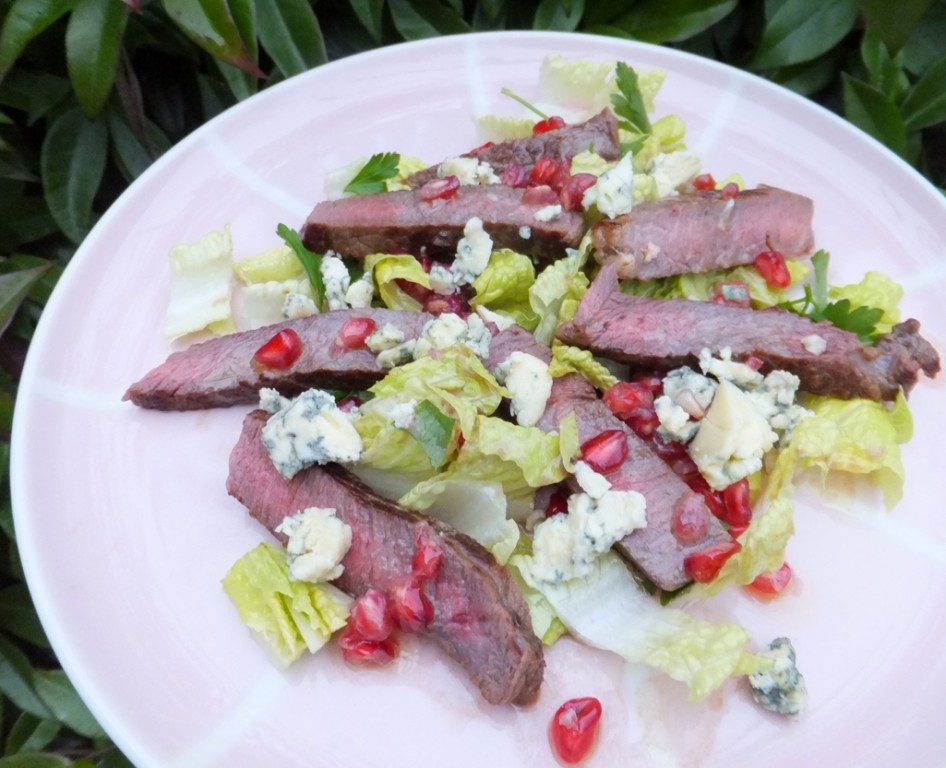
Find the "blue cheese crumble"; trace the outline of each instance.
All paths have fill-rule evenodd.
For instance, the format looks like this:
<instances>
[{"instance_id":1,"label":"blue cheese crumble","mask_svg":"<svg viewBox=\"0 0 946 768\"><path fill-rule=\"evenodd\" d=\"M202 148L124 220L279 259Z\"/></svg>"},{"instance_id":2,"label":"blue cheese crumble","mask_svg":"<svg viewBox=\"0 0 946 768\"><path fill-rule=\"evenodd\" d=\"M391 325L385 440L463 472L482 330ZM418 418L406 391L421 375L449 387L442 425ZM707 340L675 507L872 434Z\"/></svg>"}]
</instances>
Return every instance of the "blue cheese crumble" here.
<instances>
[{"instance_id":1,"label":"blue cheese crumble","mask_svg":"<svg viewBox=\"0 0 946 768\"><path fill-rule=\"evenodd\" d=\"M290 577L295 580L318 583L337 579L345 571L341 562L351 546L352 532L350 526L338 518L334 508L309 507L284 519L275 530L289 537L286 548Z\"/></svg>"},{"instance_id":2,"label":"blue cheese crumble","mask_svg":"<svg viewBox=\"0 0 946 768\"><path fill-rule=\"evenodd\" d=\"M277 399L269 389L261 394L261 406L271 414L262 431L262 440L276 469L288 479L309 465L333 462L351 463L359 460L363 447L361 438L356 430L349 415L338 409L332 395L318 389L311 389L291 400L285 398Z\"/></svg>"},{"instance_id":3,"label":"blue cheese crumble","mask_svg":"<svg viewBox=\"0 0 946 768\"><path fill-rule=\"evenodd\" d=\"M346 266L342 259L336 256L326 254L321 261L320 270L324 284L326 305L329 310L345 309L349 306L346 300L346 294L350 287L350 275Z\"/></svg>"},{"instance_id":4,"label":"blue cheese crumble","mask_svg":"<svg viewBox=\"0 0 946 768\"><path fill-rule=\"evenodd\" d=\"M492 251L492 240L488 233L484 230L482 220L477 217L471 217L464 227L464 236L458 241L456 256L452 266L452 272L454 284L460 286L472 283L487 267Z\"/></svg>"},{"instance_id":5,"label":"blue cheese crumble","mask_svg":"<svg viewBox=\"0 0 946 768\"><path fill-rule=\"evenodd\" d=\"M459 344L467 345L480 359L488 356L492 336L488 328L478 315L472 313L466 321L455 313L444 313L426 323L413 349L413 358L417 359L429 354L432 349L444 349Z\"/></svg>"},{"instance_id":6,"label":"blue cheese crumble","mask_svg":"<svg viewBox=\"0 0 946 768\"><path fill-rule=\"evenodd\" d=\"M500 183L500 179L489 164L478 160L474 157L458 157L446 158L438 167L437 174L438 178L445 178L449 176L455 176L461 185L490 185Z\"/></svg>"},{"instance_id":7,"label":"blue cheese crumble","mask_svg":"<svg viewBox=\"0 0 946 768\"><path fill-rule=\"evenodd\" d=\"M532 355L519 351L513 351L503 362L499 364L494 372L498 382L505 386L511 394L510 411L520 426L534 427L544 413L552 386L552 377L549 372L549 365L544 361Z\"/></svg>"},{"instance_id":8,"label":"blue cheese crumble","mask_svg":"<svg viewBox=\"0 0 946 768\"><path fill-rule=\"evenodd\" d=\"M585 191L582 199L583 207L587 210L595 206L601 214L611 219L631 211L633 207L634 197L634 172L631 153L627 152L617 164L600 175L596 183Z\"/></svg>"},{"instance_id":9,"label":"blue cheese crumble","mask_svg":"<svg viewBox=\"0 0 946 768\"><path fill-rule=\"evenodd\" d=\"M784 637L774 639L768 649L760 654L769 657L773 662L770 668L752 674L748 677L753 699L766 709L786 716L793 719L799 715L807 703L807 690L804 678L797 668L795 651L790 640Z\"/></svg>"}]
</instances>

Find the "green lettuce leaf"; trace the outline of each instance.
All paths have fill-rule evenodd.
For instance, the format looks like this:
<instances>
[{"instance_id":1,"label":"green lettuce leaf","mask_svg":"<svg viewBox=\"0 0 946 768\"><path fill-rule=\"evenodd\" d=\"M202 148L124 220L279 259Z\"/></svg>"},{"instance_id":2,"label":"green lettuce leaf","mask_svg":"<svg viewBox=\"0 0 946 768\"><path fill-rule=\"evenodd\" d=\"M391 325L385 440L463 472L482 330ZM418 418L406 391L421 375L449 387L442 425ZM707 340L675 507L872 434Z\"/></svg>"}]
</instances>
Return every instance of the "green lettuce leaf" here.
<instances>
[{"instance_id":1,"label":"green lettuce leaf","mask_svg":"<svg viewBox=\"0 0 946 768\"><path fill-rule=\"evenodd\" d=\"M426 288L430 288L429 277L417 259L410 255L378 254L370 254L364 258L364 270L373 277L380 297L387 308L414 311L421 311L421 304L399 288L395 280L401 279L418 284Z\"/></svg>"},{"instance_id":2,"label":"green lettuce leaf","mask_svg":"<svg viewBox=\"0 0 946 768\"><path fill-rule=\"evenodd\" d=\"M486 269L472 282L475 294L471 302L472 307L483 307L511 318L518 324L531 331L538 323L538 318L529 303L529 291L535 281L535 268L530 258L506 248L493 251Z\"/></svg>"},{"instance_id":3,"label":"green lettuce leaf","mask_svg":"<svg viewBox=\"0 0 946 768\"><path fill-rule=\"evenodd\" d=\"M859 283L848 285L828 288L828 296L835 301L847 299L852 307L868 307L882 310L883 314L875 324L875 329L878 334L888 333L894 325L900 321L899 303L903 294L903 287L885 274L870 270Z\"/></svg>"},{"instance_id":4,"label":"green lettuce leaf","mask_svg":"<svg viewBox=\"0 0 946 768\"><path fill-rule=\"evenodd\" d=\"M587 247L581 247L565 257L554 262L545 268L536 278L535 282L529 290L530 305L540 320L538 324L532 332L541 343L551 344L556 329L560 323L572 318L590 283L583 270L587 257Z\"/></svg>"},{"instance_id":5,"label":"green lettuce leaf","mask_svg":"<svg viewBox=\"0 0 946 768\"><path fill-rule=\"evenodd\" d=\"M552 358L549 368L550 375L557 377L572 373L581 374L597 388L603 391L614 385L619 380L608 368L594 358L593 354L588 350L559 343L554 343Z\"/></svg>"},{"instance_id":6,"label":"green lettuce leaf","mask_svg":"<svg viewBox=\"0 0 946 768\"><path fill-rule=\"evenodd\" d=\"M335 631L343 627L348 619L351 598L329 583L314 584L290 579L285 549L264 542L248 552L233 565L222 581L223 588L238 609L242 621L256 633L277 664L284 667L300 657L306 649L313 653L323 646Z\"/></svg>"}]
</instances>

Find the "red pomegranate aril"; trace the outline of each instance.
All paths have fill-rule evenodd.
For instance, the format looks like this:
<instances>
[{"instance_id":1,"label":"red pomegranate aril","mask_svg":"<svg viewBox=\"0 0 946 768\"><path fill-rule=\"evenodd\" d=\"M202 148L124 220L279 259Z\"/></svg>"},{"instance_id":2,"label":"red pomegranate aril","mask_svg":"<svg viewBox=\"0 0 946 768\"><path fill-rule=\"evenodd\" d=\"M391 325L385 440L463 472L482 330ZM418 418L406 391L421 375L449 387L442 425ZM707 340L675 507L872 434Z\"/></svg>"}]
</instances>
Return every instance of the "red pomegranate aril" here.
<instances>
[{"instance_id":1,"label":"red pomegranate aril","mask_svg":"<svg viewBox=\"0 0 946 768\"><path fill-rule=\"evenodd\" d=\"M547 184L528 187L522 197L523 204L530 205L552 205L559 202L559 197L555 190Z\"/></svg>"},{"instance_id":2,"label":"red pomegranate aril","mask_svg":"<svg viewBox=\"0 0 946 768\"><path fill-rule=\"evenodd\" d=\"M770 288L781 289L788 287L791 282L791 276L784 257L779 251L764 251L757 255L754 261L755 268L764 279Z\"/></svg>"},{"instance_id":3,"label":"red pomegranate aril","mask_svg":"<svg viewBox=\"0 0 946 768\"><path fill-rule=\"evenodd\" d=\"M536 161L528 175L528 183L532 186L548 185L558 169L558 163L551 157L547 155L541 155Z\"/></svg>"},{"instance_id":4,"label":"red pomegranate aril","mask_svg":"<svg viewBox=\"0 0 946 768\"><path fill-rule=\"evenodd\" d=\"M546 506L545 517L549 518L559 514L565 514L568 510L568 505L567 496L563 493L557 491L552 493Z\"/></svg>"},{"instance_id":5,"label":"red pomegranate aril","mask_svg":"<svg viewBox=\"0 0 946 768\"><path fill-rule=\"evenodd\" d=\"M709 528L709 519L705 508L698 495L688 495L673 508L670 525L671 533L680 545L688 547L694 546L706 538Z\"/></svg>"},{"instance_id":6,"label":"red pomegranate aril","mask_svg":"<svg viewBox=\"0 0 946 768\"><path fill-rule=\"evenodd\" d=\"M394 629L394 619L388 598L383 592L374 588L369 588L352 603L348 624L353 634L364 640L376 642L381 641L390 636Z\"/></svg>"},{"instance_id":7,"label":"red pomegranate aril","mask_svg":"<svg viewBox=\"0 0 946 768\"><path fill-rule=\"evenodd\" d=\"M748 286L744 283L740 281L727 281L715 285L710 298L715 303L744 308L749 308L751 305L751 297Z\"/></svg>"},{"instance_id":8,"label":"red pomegranate aril","mask_svg":"<svg viewBox=\"0 0 946 768\"><path fill-rule=\"evenodd\" d=\"M694 188L699 191L705 191L715 189L716 185L716 181L712 175L708 173L698 175L694 178L692 183Z\"/></svg>"},{"instance_id":9,"label":"red pomegranate aril","mask_svg":"<svg viewBox=\"0 0 946 768\"><path fill-rule=\"evenodd\" d=\"M396 636L392 634L383 640L377 641L367 640L359 636L349 625L339 633L337 642L342 650L343 659L351 665L371 667L384 666L391 663L398 655L399 646Z\"/></svg>"},{"instance_id":10,"label":"red pomegranate aril","mask_svg":"<svg viewBox=\"0 0 946 768\"><path fill-rule=\"evenodd\" d=\"M394 282L400 290L422 305L435 293L432 290L418 283L402 278L395 278Z\"/></svg>"},{"instance_id":11,"label":"red pomegranate aril","mask_svg":"<svg viewBox=\"0 0 946 768\"><path fill-rule=\"evenodd\" d=\"M581 459L596 472L604 474L618 467L626 460L628 454L627 437L624 431L620 429L609 429L596 435L583 443L580 447Z\"/></svg>"},{"instance_id":12,"label":"red pomegranate aril","mask_svg":"<svg viewBox=\"0 0 946 768\"><path fill-rule=\"evenodd\" d=\"M714 580L724 564L734 555L741 550L741 545L735 541L717 544L684 557L684 570L688 577L698 583L708 583Z\"/></svg>"},{"instance_id":13,"label":"red pomegranate aril","mask_svg":"<svg viewBox=\"0 0 946 768\"><path fill-rule=\"evenodd\" d=\"M567 764L575 764L581 762L591 751L596 744L602 712L601 702L596 697L583 697L568 700L561 705L555 713L550 724L549 734L552 747L558 759Z\"/></svg>"},{"instance_id":14,"label":"red pomegranate aril","mask_svg":"<svg viewBox=\"0 0 946 768\"><path fill-rule=\"evenodd\" d=\"M560 195L564 187L568 182L571 177L571 163L570 159L563 159L558 163L555 171L552 177L549 181L549 185L555 191L557 195Z\"/></svg>"},{"instance_id":15,"label":"red pomegranate aril","mask_svg":"<svg viewBox=\"0 0 946 768\"><path fill-rule=\"evenodd\" d=\"M470 314L471 310L469 302L464 294L457 292L447 295L441 295L432 292L422 304L423 311L436 315L440 315L446 313L456 314L464 318Z\"/></svg>"},{"instance_id":16,"label":"red pomegranate aril","mask_svg":"<svg viewBox=\"0 0 946 768\"><path fill-rule=\"evenodd\" d=\"M634 376L632 380L634 382L643 384L650 389L654 397L660 396L663 391L663 379L659 374L655 373L641 373Z\"/></svg>"},{"instance_id":17,"label":"red pomegranate aril","mask_svg":"<svg viewBox=\"0 0 946 768\"><path fill-rule=\"evenodd\" d=\"M619 381L606 390L603 396L604 402L608 405L614 415L621 419L628 419L634 410L641 408L649 408L653 407L654 397L653 392L646 383L635 381L631 382Z\"/></svg>"},{"instance_id":18,"label":"red pomegranate aril","mask_svg":"<svg viewBox=\"0 0 946 768\"><path fill-rule=\"evenodd\" d=\"M358 396L349 394L337 402L337 408L344 413L350 413L359 407L360 407L363 401Z\"/></svg>"},{"instance_id":19,"label":"red pomegranate aril","mask_svg":"<svg viewBox=\"0 0 946 768\"><path fill-rule=\"evenodd\" d=\"M748 524L743 526L730 526L727 532L732 539L738 539L749 528Z\"/></svg>"},{"instance_id":20,"label":"red pomegranate aril","mask_svg":"<svg viewBox=\"0 0 946 768\"><path fill-rule=\"evenodd\" d=\"M366 339L377 329L377 324L374 319L367 317L352 317L345 321L340 328L337 339L338 343L343 347L350 349L364 348Z\"/></svg>"},{"instance_id":21,"label":"red pomegranate aril","mask_svg":"<svg viewBox=\"0 0 946 768\"><path fill-rule=\"evenodd\" d=\"M412 561L412 575L420 580L432 580L438 577L444 561L444 553L440 546L434 541L428 528L422 528L415 542L415 549Z\"/></svg>"},{"instance_id":22,"label":"red pomegranate aril","mask_svg":"<svg viewBox=\"0 0 946 768\"><path fill-rule=\"evenodd\" d=\"M564 210L569 211L579 211L583 210L583 201L584 193L597 182L597 177L592 174L586 173L578 173L570 176L563 185L559 193L559 198Z\"/></svg>"},{"instance_id":23,"label":"red pomegranate aril","mask_svg":"<svg viewBox=\"0 0 946 768\"><path fill-rule=\"evenodd\" d=\"M759 597L766 598L771 598L782 593L791 581L793 575L791 567L786 561L780 568L759 574L753 581L744 587L747 591Z\"/></svg>"},{"instance_id":24,"label":"red pomegranate aril","mask_svg":"<svg viewBox=\"0 0 946 768\"><path fill-rule=\"evenodd\" d=\"M748 479L744 478L722 490L723 512L719 516L722 521L732 526L747 526L752 520L752 509L750 499L750 492Z\"/></svg>"},{"instance_id":25,"label":"red pomegranate aril","mask_svg":"<svg viewBox=\"0 0 946 768\"><path fill-rule=\"evenodd\" d=\"M423 591L421 581L416 578L410 578L402 581L395 586L391 593L393 615L397 626L404 632L419 632L425 629L433 619L434 612L432 604Z\"/></svg>"},{"instance_id":26,"label":"red pomegranate aril","mask_svg":"<svg viewBox=\"0 0 946 768\"><path fill-rule=\"evenodd\" d=\"M528 175L524 167L514 162L510 162L505 168L500 176L500 184L513 187L522 187L526 185L528 181Z\"/></svg>"},{"instance_id":27,"label":"red pomegranate aril","mask_svg":"<svg viewBox=\"0 0 946 768\"><path fill-rule=\"evenodd\" d=\"M469 151L468 154L475 155L484 150L495 146L495 142L491 141L487 141Z\"/></svg>"},{"instance_id":28,"label":"red pomegranate aril","mask_svg":"<svg viewBox=\"0 0 946 768\"><path fill-rule=\"evenodd\" d=\"M755 371L759 371L763 365L763 361L759 358L755 356L749 356L742 361L744 365Z\"/></svg>"},{"instance_id":29,"label":"red pomegranate aril","mask_svg":"<svg viewBox=\"0 0 946 768\"><path fill-rule=\"evenodd\" d=\"M702 494L708 507L715 517L720 518L724 513L724 506L721 493L713 490L702 475L698 471L688 475L683 478L690 488L695 491Z\"/></svg>"},{"instance_id":30,"label":"red pomegranate aril","mask_svg":"<svg viewBox=\"0 0 946 768\"><path fill-rule=\"evenodd\" d=\"M559 116L551 116L535 123L532 130L533 135L538 135L561 128L565 126L565 122L563 118Z\"/></svg>"},{"instance_id":31,"label":"red pomegranate aril","mask_svg":"<svg viewBox=\"0 0 946 768\"><path fill-rule=\"evenodd\" d=\"M255 352L253 359L256 363L267 368L282 370L290 368L301 356L303 349L303 343L296 331L290 328L285 328L279 331Z\"/></svg>"},{"instance_id":32,"label":"red pomegranate aril","mask_svg":"<svg viewBox=\"0 0 946 768\"><path fill-rule=\"evenodd\" d=\"M627 425L642 439L648 439L654 435L659 425L659 419L654 409L641 407L633 410L624 420Z\"/></svg>"},{"instance_id":33,"label":"red pomegranate aril","mask_svg":"<svg viewBox=\"0 0 946 768\"><path fill-rule=\"evenodd\" d=\"M653 435L651 445L654 450L674 471L678 475L682 477L698 472L697 467L690 456L685 444L679 441L665 439L658 433Z\"/></svg>"},{"instance_id":34,"label":"red pomegranate aril","mask_svg":"<svg viewBox=\"0 0 946 768\"><path fill-rule=\"evenodd\" d=\"M430 202L440 199L448 199L455 196L460 187L459 179L454 174L440 179L435 179L428 182L419 188L419 195L422 200L426 202Z\"/></svg>"},{"instance_id":35,"label":"red pomegranate aril","mask_svg":"<svg viewBox=\"0 0 946 768\"><path fill-rule=\"evenodd\" d=\"M734 199L738 196L740 191L738 185L733 182L729 182L720 191L720 195L722 199L729 200Z\"/></svg>"}]
</instances>

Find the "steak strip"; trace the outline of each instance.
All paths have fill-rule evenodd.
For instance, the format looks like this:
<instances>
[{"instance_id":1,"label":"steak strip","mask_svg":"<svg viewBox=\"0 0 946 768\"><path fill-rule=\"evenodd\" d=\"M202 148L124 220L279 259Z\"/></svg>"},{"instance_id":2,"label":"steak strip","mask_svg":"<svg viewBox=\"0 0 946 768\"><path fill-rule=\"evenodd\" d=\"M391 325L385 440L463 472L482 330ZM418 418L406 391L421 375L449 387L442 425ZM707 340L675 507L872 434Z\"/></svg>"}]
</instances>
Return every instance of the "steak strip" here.
<instances>
[{"instance_id":1,"label":"steak strip","mask_svg":"<svg viewBox=\"0 0 946 768\"><path fill-rule=\"evenodd\" d=\"M618 429L625 433L628 449L627 459L618 467L604 474L615 490L632 490L641 493L646 501L646 527L634 531L614 545L641 573L662 590L673 591L691 582L683 567L684 557L713 545L732 542L732 538L706 505L702 495L692 490L654 451L647 442L640 438L612 413L608 405L598 397L592 385L580 375L570 374L554 380L551 395L545 413L537 426L547 431L558 431L561 421L571 413L575 414L581 443L606 430ZM671 520L676 510L684 510L689 514L703 516L707 522L707 534L702 540L688 545L681 544L671 533Z\"/></svg>"},{"instance_id":2,"label":"steak strip","mask_svg":"<svg viewBox=\"0 0 946 768\"><path fill-rule=\"evenodd\" d=\"M352 528L352 544L342 563L345 572L333 583L355 597L372 587L386 592L411 574L416 541L425 539L445 554L438 578L422 583L435 612L425 634L464 668L487 701L493 704L527 704L535 699L543 677L544 663L542 644L532 630L529 609L518 585L482 545L435 519L418 514L378 495L341 465L313 466L286 480L276 470L262 442L260 433L269 415L257 409L246 417L241 435L231 454L227 491L247 507L251 515L285 544L286 536L274 531L285 517L312 506L335 507L336 516Z\"/></svg>"},{"instance_id":3,"label":"steak strip","mask_svg":"<svg viewBox=\"0 0 946 768\"><path fill-rule=\"evenodd\" d=\"M802 391L844 398L895 399L901 386L908 393L922 372L933 378L941 367L937 351L919 335L919 322L911 319L897 325L872 346L863 345L856 335L826 322L817 323L794 313L774 308L761 311L700 301L638 297L622 293L616 278L616 263L603 268L582 300L573 321L561 325L556 334L564 342L592 350L597 355L649 369L665 370L685 365L695 366L703 348L716 355L729 347L733 359L742 361L752 357L762 361L761 373L780 368L799 376ZM817 353L818 337L825 343L824 351Z\"/></svg>"},{"instance_id":4,"label":"steak strip","mask_svg":"<svg viewBox=\"0 0 946 768\"><path fill-rule=\"evenodd\" d=\"M696 192L637 204L630 213L597 222L592 229L595 259L601 264L617 262L619 278L644 280L671 275L708 271L751 263L760 252L775 250L787 257L798 257L810 252L814 242L812 223L814 208L812 199L773 187L762 186L742 191L733 199L724 199L719 191Z\"/></svg>"},{"instance_id":5,"label":"steak strip","mask_svg":"<svg viewBox=\"0 0 946 768\"><path fill-rule=\"evenodd\" d=\"M592 150L610 162L620 158L620 144L616 119L609 109L605 109L584 123L569 125L537 135L503 141L463 154L490 165L497 176L501 176L506 167L514 163L521 167L528 173L539 158L544 155L558 162L569 160L583 151ZM406 183L415 189L438 177L439 164L418 172L407 178Z\"/></svg>"},{"instance_id":6,"label":"steak strip","mask_svg":"<svg viewBox=\"0 0 946 768\"><path fill-rule=\"evenodd\" d=\"M406 190L348 197L318 203L309 215L302 229L302 238L306 247L317 253L332 251L357 260L374 253L402 253L421 254L453 260L466 223L473 217L478 217L493 241L494 249L507 248L548 260L565 255L566 248L578 246L584 231L584 218L581 212L564 211L558 217L548 221L537 220L536 213L549 206L547 202L530 202L529 190L494 184L485 186L464 184L451 198L426 200L419 190Z\"/></svg>"}]
</instances>

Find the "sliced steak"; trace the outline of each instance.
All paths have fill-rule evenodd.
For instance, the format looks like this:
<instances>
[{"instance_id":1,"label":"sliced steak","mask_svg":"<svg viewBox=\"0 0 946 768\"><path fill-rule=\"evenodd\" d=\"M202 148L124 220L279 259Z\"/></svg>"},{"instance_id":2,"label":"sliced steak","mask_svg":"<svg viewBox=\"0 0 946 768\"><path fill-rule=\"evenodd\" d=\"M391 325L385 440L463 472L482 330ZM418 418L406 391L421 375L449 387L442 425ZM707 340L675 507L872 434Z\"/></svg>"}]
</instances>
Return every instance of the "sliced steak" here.
<instances>
[{"instance_id":1,"label":"sliced steak","mask_svg":"<svg viewBox=\"0 0 946 768\"><path fill-rule=\"evenodd\" d=\"M285 543L285 536L274 531L285 517L310 506L333 507L338 517L352 528L352 544L342 563L345 571L335 584L355 597L371 587L387 591L411 573L413 555L418 538L440 547L445 556L439 576L422 587L434 608L434 617L425 634L463 667L488 702L495 704L527 704L535 699L543 677L544 663L542 646L532 629L529 610L518 585L480 544L432 518L422 516L376 494L344 468L337 465L309 468L286 481L274 467L259 436L268 416L263 410L248 414L239 440L231 454L227 491L247 507L251 515Z\"/></svg>"},{"instance_id":2,"label":"sliced steak","mask_svg":"<svg viewBox=\"0 0 946 768\"><path fill-rule=\"evenodd\" d=\"M303 243L312 251L322 254L330 250L357 260L374 253L408 253L453 258L467 222L475 216L482 220L484 229L492 238L494 248L508 248L543 259L553 259L564 255L566 247L576 247L585 231L582 213L565 211L556 219L542 222L535 215L549 204L522 199L530 191L499 185L463 186L450 198L425 201L418 190L400 191L350 197L318 203L307 219L302 230Z\"/></svg>"},{"instance_id":3,"label":"sliced steak","mask_svg":"<svg viewBox=\"0 0 946 768\"><path fill-rule=\"evenodd\" d=\"M617 160L620 156L620 144L616 119L610 109L605 109L584 123L569 125L537 135L499 142L464 154L464 158L473 156L492 167L497 176L501 176L506 167L514 163L528 172L539 158L544 155L558 162L569 159L586 150L592 150L608 160ZM417 188L437 177L439 164L417 172L406 180L410 187Z\"/></svg>"},{"instance_id":4,"label":"sliced steak","mask_svg":"<svg viewBox=\"0 0 946 768\"><path fill-rule=\"evenodd\" d=\"M123 398L142 407L163 410L192 410L255 402L260 389L267 387L275 388L288 397L314 386L329 389L363 389L382 378L386 372L377 362L375 353L365 348L352 349L335 343L342 325L353 317L371 316L379 329L390 323L402 331L407 339L417 338L426 322L433 318L431 314L373 308L364 310L342 310L319 314L257 329L213 338L173 353L165 361L129 387ZM290 368L283 370L265 369L253 363L253 354L282 328L293 328L303 341L303 353Z\"/></svg>"},{"instance_id":5,"label":"sliced steak","mask_svg":"<svg viewBox=\"0 0 946 768\"><path fill-rule=\"evenodd\" d=\"M907 319L871 346L863 345L857 336L825 322L816 323L803 316L775 308L762 311L684 299L654 299L622 294L616 276L616 264L603 268L581 302L572 322L561 325L556 336L567 343L583 347L608 358L647 368L664 370L686 364L695 366L702 348L716 354L728 347L736 361L754 357L762 361L762 373L778 368L798 375L802 391L844 398L895 399L901 386L908 393L922 372L931 377L939 371L940 363L936 350L919 335L919 322ZM819 353L818 346L823 342L824 350Z\"/></svg>"},{"instance_id":6,"label":"sliced steak","mask_svg":"<svg viewBox=\"0 0 946 768\"><path fill-rule=\"evenodd\" d=\"M751 263L760 252L776 249L787 257L797 257L809 253L814 243L812 224L814 206L812 200L804 196L773 187L761 186L740 192L734 199L724 199L718 191L698 192L637 204L631 212L612 219L602 219L592 227L592 240L597 261L602 264L616 262L621 278L645 280L664 276L705 271Z\"/></svg>"},{"instance_id":7,"label":"sliced steak","mask_svg":"<svg viewBox=\"0 0 946 768\"><path fill-rule=\"evenodd\" d=\"M701 494L693 491L653 450L649 445L630 430L597 395L592 385L580 375L572 374L554 379L552 392L543 417L537 426L548 431L557 430L561 421L572 412L576 417L581 443L606 430L619 429L626 434L629 455L621 466L605 474L615 490L635 490L646 498L646 527L634 531L615 545L645 576L662 590L676 590L691 581L684 571L683 562L686 556L716 544L729 543L732 539L717 518L708 509ZM707 534L703 540L689 545L680 544L671 531L671 519L675 510L685 508L691 513L703 515L707 521Z\"/></svg>"}]
</instances>

